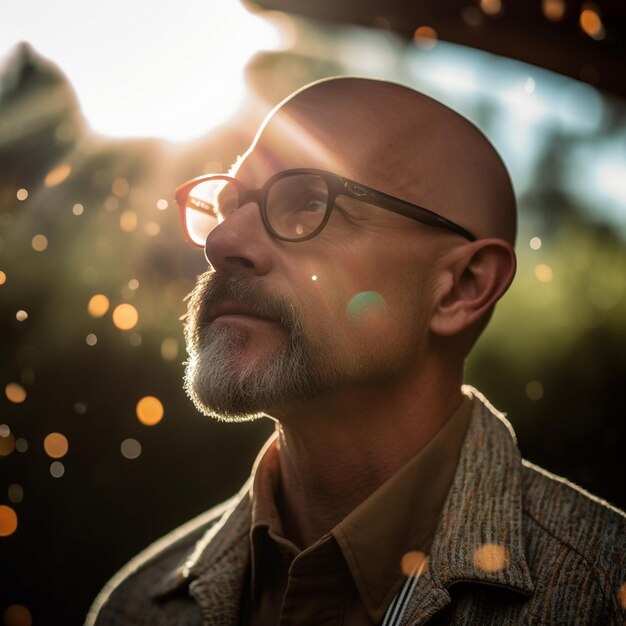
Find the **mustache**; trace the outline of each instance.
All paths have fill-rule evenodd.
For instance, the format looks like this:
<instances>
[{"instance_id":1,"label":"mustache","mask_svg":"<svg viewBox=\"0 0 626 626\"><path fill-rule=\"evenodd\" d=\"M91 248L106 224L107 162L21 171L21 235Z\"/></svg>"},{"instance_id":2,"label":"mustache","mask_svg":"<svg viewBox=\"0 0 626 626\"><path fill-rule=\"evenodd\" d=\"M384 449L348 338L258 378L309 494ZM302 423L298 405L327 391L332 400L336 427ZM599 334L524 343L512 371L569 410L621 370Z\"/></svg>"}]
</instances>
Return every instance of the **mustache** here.
<instances>
[{"instance_id":1,"label":"mustache","mask_svg":"<svg viewBox=\"0 0 626 626\"><path fill-rule=\"evenodd\" d=\"M199 331L210 323L210 308L224 302L236 302L245 307L251 314L264 318L275 320L289 332L299 331L301 327L300 319L294 306L285 299L271 292L255 278L242 271L237 271L226 274L209 271L200 276L193 290L188 296L188 309L185 319L184 329L187 341L193 341Z\"/></svg>"}]
</instances>

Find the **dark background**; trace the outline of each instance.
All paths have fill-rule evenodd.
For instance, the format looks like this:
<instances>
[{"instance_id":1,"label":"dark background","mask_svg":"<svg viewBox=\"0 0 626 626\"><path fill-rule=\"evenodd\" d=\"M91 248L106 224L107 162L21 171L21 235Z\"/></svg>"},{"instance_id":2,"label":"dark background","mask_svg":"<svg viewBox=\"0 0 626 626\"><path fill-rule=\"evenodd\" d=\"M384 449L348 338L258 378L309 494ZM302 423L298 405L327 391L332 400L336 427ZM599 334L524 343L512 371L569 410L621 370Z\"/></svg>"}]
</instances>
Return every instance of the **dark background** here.
<instances>
[{"instance_id":1,"label":"dark background","mask_svg":"<svg viewBox=\"0 0 626 626\"><path fill-rule=\"evenodd\" d=\"M113 140L94 135L84 122L70 85L60 71L25 44L16 51L4 71L0 105L0 266L7 279L0 286L0 423L9 428L0 432L0 505L10 506L18 515L17 531L0 539L0 612L12 604L26 606L36 624L79 624L96 592L117 569L152 540L232 494L246 478L258 447L272 429L266 421L240 425L220 425L197 414L181 389L184 354L180 317L185 312L184 297L206 265L200 252L183 244L171 191L179 182L205 171L224 169L246 148L262 116L287 93L310 80L351 70L338 60L314 56L304 47L256 56L246 71L251 93L263 96L263 107L253 97L232 120L201 140L180 147L157 140ZM467 378L513 421L524 457L577 483L620 507L626 507L625 419L626 313L624 232L600 213L593 217L569 191L564 156L573 149L573 138L555 128L550 130L535 168L533 189L520 198L519 277L468 364ZM49 432L62 432L70 441L62 478L53 478L42 441ZM624 132L625 108L614 90L596 139ZM152 428L139 423L134 410L138 401L146 395L158 396L164 407L164 419ZM126 332L113 325L110 311L123 301L134 305L140 316L136 327ZM615 44L598 52L593 83L610 90L615 75L603 67L603 54L621 55ZM102 318L90 317L86 305L97 292L108 297L112 306ZM143 450L136 460L123 457L119 444L129 437L140 442ZM19 383L27 393L24 402L12 403L3 392L8 383ZM384 27L404 33L411 19L400 12L400 18L387 15ZM302 28L331 38L340 26L311 22ZM474 113L489 136L490 103L481 102ZM50 171L69 164L70 172L64 180L51 185ZM38 233L48 238L45 250L35 251L31 239ZM534 252L527 244L532 235L541 235L542 247ZM177 342L178 354L164 353L163 341ZM18 189L28 189L28 199L18 200ZM91 332L98 337L95 346L85 342ZM28 319L17 321L18 310L27 311ZM76 202L84 207L80 216L73 213ZM23 498L15 498L15 486L22 487ZM159 200L167 200L167 209L156 208ZM134 229L119 226L137 219ZM364 7L361 23L370 23Z\"/></svg>"}]
</instances>

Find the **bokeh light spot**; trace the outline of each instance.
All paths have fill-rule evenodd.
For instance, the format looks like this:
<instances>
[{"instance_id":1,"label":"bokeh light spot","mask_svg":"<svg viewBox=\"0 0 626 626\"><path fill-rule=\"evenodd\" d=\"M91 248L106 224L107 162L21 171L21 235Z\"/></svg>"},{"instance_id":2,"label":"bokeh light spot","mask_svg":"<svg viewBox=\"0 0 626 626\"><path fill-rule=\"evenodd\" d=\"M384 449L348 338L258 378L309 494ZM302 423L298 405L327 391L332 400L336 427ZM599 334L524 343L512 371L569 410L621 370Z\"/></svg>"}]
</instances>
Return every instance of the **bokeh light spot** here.
<instances>
[{"instance_id":1,"label":"bokeh light spot","mask_svg":"<svg viewBox=\"0 0 626 626\"><path fill-rule=\"evenodd\" d=\"M579 23L582 30L590 37L597 40L603 39L605 35L605 30L596 6L588 4L583 6L583 9L580 14Z\"/></svg>"},{"instance_id":2,"label":"bokeh light spot","mask_svg":"<svg viewBox=\"0 0 626 626\"><path fill-rule=\"evenodd\" d=\"M15 449L15 439L12 433L8 432L6 436L0 436L0 457L5 456L9 456Z\"/></svg>"},{"instance_id":3,"label":"bokeh light spot","mask_svg":"<svg viewBox=\"0 0 626 626\"><path fill-rule=\"evenodd\" d=\"M131 346L135 347L139 347L142 343L142 337L140 333L136 332L133 332L129 337L129 342Z\"/></svg>"},{"instance_id":4,"label":"bokeh light spot","mask_svg":"<svg viewBox=\"0 0 626 626\"><path fill-rule=\"evenodd\" d=\"M564 0L542 0L542 10L546 18L551 21L558 21L562 19L565 13L565 4Z\"/></svg>"},{"instance_id":5,"label":"bokeh light spot","mask_svg":"<svg viewBox=\"0 0 626 626\"><path fill-rule=\"evenodd\" d=\"M32 239L31 244L33 249L38 252L42 252L47 248L48 244L48 240L46 236L42 234L36 234Z\"/></svg>"},{"instance_id":6,"label":"bokeh light spot","mask_svg":"<svg viewBox=\"0 0 626 626\"><path fill-rule=\"evenodd\" d=\"M145 396L139 400L136 406L136 414L139 421L144 425L151 426L158 424L162 420L164 413L164 409L160 400L153 396Z\"/></svg>"},{"instance_id":7,"label":"bokeh light spot","mask_svg":"<svg viewBox=\"0 0 626 626\"><path fill-rule=\"evenodd\" d=\"M22 438L18 438L15 443L15 447L17 452L21 453L25 453L28 449L28 443L26 439Z\"/></svg>"},{"instance_id":8,"label":"bokeh light spot","mask_svg":"<svg viewBox=\"0 0 626 626\"><path fill-rule=\"evenodd\" d=\"M537 250L541 248L542 244L542 242L540 238L535 236L530 239L529 245L532 250Z\"/></svg>"},{"instance_id":9,"label":"bokeh light spot","mask_svg":"<svg viewBox=\"0 0 626 626\"><path fill-rule=\"evenodd\" d=\"M49 171L44 180L44 185L47 187L53 187L59 185L67 179L71 173L72 169L71 165L64 163L57 166L50 171Z\"/></svg>"},{"instance_id":10,"label":"bokeh light spot","mask_svg":"<svg viewBox=\"0 0 626 626\"><path fill-rule=\"evenodd\" d=\"M179 350L179 345L177 340L173 338L169 337L164 339L161 343L160 349L161 355L163 359L168 361L172 361L177 358Z\"/></svg>"},{"instance_id":11,"label":"bokeh light spot","mask_svg":"<svg viewBox=\"0 0 626 626\"><path fill-rule=\"evenodd\" d=\"M160 226L157 222L151 221L152 222L148 222L145 226L145 232L150 236L157 236L160 232Z\"/></svg>"},{"instance_id":12,"label":"bokeh light spot","mask_svg":"<svg viewBox=\"0 0 626 626\"><path fill-rule=\"evenodd\" d=\"M20 322L24 321L29 318L28 317L28 313L24 310L21 309L16 312L16 320Z\"/></svg>"},{"instance_id":13,"label":"bokeh light spot","mask_svg":"<svg viewBox=\"0 0 626 626\"><path fill-rule=\"evenodd\" d=\"M553 279L553 271L551 267L545 264L538 264L535 268L534 272L536 277L540 282L547 283L551 282Z\"/></svg>"},{"instance_id":14,"label":"bokeh light spot","mask_svg":"<svg viewBox=\"0 0 626 626\"><path fill-rule=\"evenodd\" d=\"M318 280L318 276L316 275L312 275L311 278L312 281L316 281Z\"/></svg>"},{"instance_id":15,"label":"bokeh light spot","mask_svg":"<svg viewBox=\"0 0 626 626\"><path fill-rule=\"evenodd\" d=\"M113 315L112 316L114 325L119 329L124 330L130 330L137 325L139 316L136 308L132 305L127 303L119 304L113 311Z\"/></svg>"},{"instance_id":16,"label":"bokeh light spot","mask_svg":"<svg viewBox=\"0 0 626 626\"><path fill-rule=\"evenodd\" d=\"M486 543L476 549L473 554L475 567L487 573L494 573L505 568L508 562L508 553L505 547L498 544L490 543Z\"/></svg>"},{"instance_id":17,"label":"bokeh light spot","mask_svg":"<svg viewBox=\"0 0 626 626\"><path fill-rule=\"evenodd\" d=\"M4 626L32 626L33 622L31 613L25 606L17 604L7 606L3 614Z\"/></svg>"},{"instance_id":18,"label":"bokeh light spot","mask_svg":"<svg viewBox=\"0 0 626 626\"><path fill-rule=\"evenodd\" d=\"M20 384L16 383L9 383L5 388L5 393L8 400L12 402L17 404L21 403L25 400L27 395L25 390Z\"/></svg>"},{"instance_id":19,"label":"bokeh light spot","mask_svg":"<svg viewBox=\"0 0 626 626\"><path fill-rule=\"evenodd\" d=\"M73 214L77 216L82 215L84 211L84 208L82 204L78 203L77 203L73 205L72 210Z\"/></svg>"},{"instance_id":20,"label":"bokeh light spot","mask_svg":"<svg viewBox=\"0 0 626 626\"><path fill-rule=\"evenodd\" d=\"M13 509L6 505L0 505L0 537L4 537L12 535L16 531L18 524L18 520L17 515Z\"/></svg>"},{"instance_id":21,"label":"bokeh light spot","mask_svg":"<svg viewBox=\"0 0 626 626\"><path fill-rule=\"evenodd\" d=\"M96 335L94 333L90 333L85 337L85 342L90 346L94 346L96 345L98 340Z\"/></svg>"},{"instance_id":22,"label":"bokeh light spot","mask_svg":"<svg viewBox=\"0 0 626 626\"><path fill-rule=\"evenodd\" d=\"M86 413L88 408L86 403L84 402L77 402L73 405L73 409L76 414L82 415Z\"/></svg>"},{"instance_id":23,"label":"bokeh light spot","mask_svg":"<svg viewBox=\"0 0 626 626\"><path fill-rule=\"evenodd\" d=\"M533 380L528 383L525 390L527 397L532 400L540 400L543 396L544 392L543 385L539 381Z\"/></svg>"},{"instance_id":24,"label":"bokeh light spot","mask_svg":"<svg viewBox=\"0 0 626 626\"><path fill-rule=\"evenodd\" d=\"M129 289L134 291L134 290L138 289L139 285L139 281L136 279L130 279L128 283L128 287Z\"/></svg>"},{"instance_id":25,"label":"bokeh light spot","mask_svg":"<svg viewBox=\"0 0 626 626\"><path fill-rule=\"evenodd\" d=\"M29 194L28 195L28 191L24 188L21 188L17 191L16 196L19 201L23 201L27 199Z\"/></svg>"},{"instance_id":26,"label":"bokeh light spot","mask_svg":"<svg viewBox=\"0 0 626 626\"><path fill-rule=\"evenodd\" d=\"M46 436L43 444L46 454L52 458L61 458L67 454L69 448L69 444L67 439L64 435L54 432Z\"/></svg>"},{"instance_id":27,"label":"bokeh light spot","mask_svg":"<svg viewBox=\"0 0 626 626\"><path fill-rule=\"evenodd\" d=\"M110 196L105 199L104 204L106 210L110 212L113 212L117 210L119 206L119 201L117 197L113 196Z\"/></svg>"},{"instance_id":28,"label":"bokeh light spot","mask_svg":"<svg viewBox=\"0 0 626 626\"><path fill-rule=\"evenodd\" d=\"M6 273L2 271L0 271L0 285L4 284L6 281Z\"/></svg>"},{"instance_id":29,"label":"bokeh light spot","mask_svg":"<svg viewBox=\"0 0 626 626\"><path fill-rule=\"evenodd\" d=\"M619 587L617 594L618 601L620 605L623 610L626 610L626 582Z\"/></svg>"},{"instance_id":30,"label":"bokeh light spot","mask_svg":"<svg viewBox=\"0 0 626 626\"><path fill-rule=\"evenodd\" d=\"M110 304L109 299L105 295L101 294L96 294L90 298L87 308L89 314L93 317L98 318L104 316L107 312L109 308Z\"/></svg>"},{"instance_id":31,"label":"bokeh light spot","mask_svg":"<svg viewBox=\"0 0 626 626\"><path fill-rule=\"evenodd\" d=\"M357 294L350 300L347 306L347 317L349 321L354 322L360 321L365 317L374 314L380 314L386 312L386 302L382 295L377 292L371 291L365 291Z\"/></svg>"},{"instance_id":32,"label":"bokeh light spot","mask_svg":"<svg viewBox=\"0 0 626 626\"><path fill-rule=\"evenodd\" d=\"M122 177L117 177L113 182L111 188L112 193L119 198L123 198L128 194L130 187L128 181Z\"/></svg>"},{"instance_id":33,"label":"bokeh light spot","mask_svg":"<svg viewBox=\"0 0 626 626\"><path fill-rule=\"evenodd\" d=\"M8 499L13 503L18 504L23 501L24 493L22 486L14 483L9 486L8 491Z\"/></svg>"},{"instance_id":34,"label":"bokeh light spot","mask_svg":"<svg viewBox=\"0 0 626 626\"><path fill-rule=\"evenodd\" d=\"M135 439L130 438L123 441L120 446L121 453L125 458L130 459L134 459L138 458L141 454L142 450L141 444Z\"/></svg>"},{"instance_id":35,"label":"bokeh light spot","mask_svg":"<svg viewBox=\"0 0 626 626\"><path fill-rule=\"evenodd\" d=\"M52 477L57 478L61 478L65 472L65 468L62 462L58 461L54 461L50 466L50 473Z\"/></svg>"},{"instance_id":36,"label":"bokeh light spot","mask_svg":"<svg viewBox=\"0 0 626 626\"><path fill-rule=\"evenodd\" d=\"M469 26L474 27L480 26L484 21L483 15L476 7L472 6L465 6L461 12L461 17Z\"/></svg>"},{"instance_id":37,"label":"bokeh light spot","mask_svg":"<svg viewBox=\"0 0 626 626\"><path fill-rule=\"evenodd\" d=\"M420 551L409 551L402 556L401 563L401 569L404 575L407 576L419 577L423 573L428 561L428 558L426 554Z\"/></svg>"},{"instance_id":38,"label":"bokeh light spot","mask_svg":"<svg viewBox=\"0 0 626 626\"><path fill-rule=\"evenodd\" d=\"M159 210L166 210L168 207L168 201L162 198L157 201L156 205Z\"/></svg>"},{"instance_id":39,"label":"bokeh light spot","mask_svg":"<svg viewBox=\"0 0 626 626\"><path fill-rule=\"evenodd\" d=\"M135 211L127 210L122 213L120 217L120 228L125 232L131 232L136 229L138 221L138 217Z\"/></svg>"},{"instance_id":40,"label":"bokeh light spot","mask_svg":"<svg viewBox=\"0 0 626 626\"><path fill-rule=\"evenodd\" d=\"M416 46L421 49L428 50L433 48L436 46L438 37L436 30L429 26L424 25L417 28L414 32L413 39Z\"/></svg>"},{"instance_id":41,"label":"bokeh light spot","mask_svg":"<svg viewBox=\"0 0 626 626\"><path fill-rule=\"evenodd\" d=\"M502 10L502 4L501 0L480 0L480 6L483 12L489 15L498 15Z\"/></svg>"},{"instance_id":42,"label":"bokeh light spot","mask_svg":"<svg viewBox=\"0 0 626 626\"><path fill-rule=\"evenodd\" d=\"M0 424L0 438L4 438L8 437L11 433L10 427L6 424Z\"/></svg>"}]
</instances>

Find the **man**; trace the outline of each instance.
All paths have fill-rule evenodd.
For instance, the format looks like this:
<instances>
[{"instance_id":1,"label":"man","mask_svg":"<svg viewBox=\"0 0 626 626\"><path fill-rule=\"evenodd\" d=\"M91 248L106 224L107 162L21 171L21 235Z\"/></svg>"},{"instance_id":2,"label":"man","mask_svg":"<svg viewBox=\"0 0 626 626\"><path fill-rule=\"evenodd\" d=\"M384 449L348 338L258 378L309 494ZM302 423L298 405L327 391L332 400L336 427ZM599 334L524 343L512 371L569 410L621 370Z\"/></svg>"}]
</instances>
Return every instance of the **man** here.
<instances>
[{"instance_id":1,"label":"man","mask_svg":"<svg viewBox=\"0 0 626 626\"><path fill-rule=\"evenodd\" d=\"M380 81L342 78L315 83L292 95L268 116L251 146L228 176L202 176L177 191L188 239L203 249L212 269L200 278L190 300L186 331L189 356L185 388L200 411L224 420L245 420L265 414L276 420L276 433L259 456L251 480L234 499L182 527L135 559L106 587L90 612L88 624L321 624L350 626L376 624L622 624L626 599L625 515L572 485L521 460L508 422L475 390L462 386L464 360L514 276L515 201L507 172L495 150L474 126L448 108L408 88Z\"/></svg>"}]
</instances>

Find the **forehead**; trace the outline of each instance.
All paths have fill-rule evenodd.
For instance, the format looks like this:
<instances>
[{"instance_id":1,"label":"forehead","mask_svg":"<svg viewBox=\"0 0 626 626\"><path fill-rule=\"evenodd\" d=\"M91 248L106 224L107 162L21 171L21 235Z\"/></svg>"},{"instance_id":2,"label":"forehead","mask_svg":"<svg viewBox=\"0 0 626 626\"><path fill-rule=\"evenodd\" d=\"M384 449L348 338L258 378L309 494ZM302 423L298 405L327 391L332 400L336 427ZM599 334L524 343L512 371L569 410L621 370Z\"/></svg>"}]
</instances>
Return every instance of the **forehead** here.
<instances>
[{"instance_id":1,"label":"forehead","mask_svg":"<svg viewBox=\"0 0 626 626\"><path fill-rule=\"evenodd\" d=\"M360 124L348 119L341 107L317 102L314 106L289 106L279 110L266 122L250 147L233 169L238 178L249 184L260 184L273 174L286 169L307 167L327 170L346 177L362 180L367 174L370 149L363 138ZM371 134L368 143L373 143Z\"/></svg>"}]
</instances>

